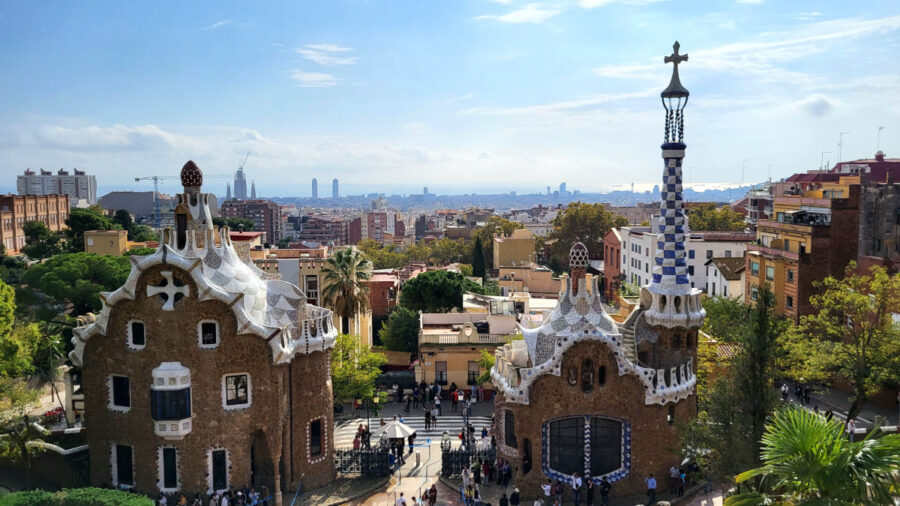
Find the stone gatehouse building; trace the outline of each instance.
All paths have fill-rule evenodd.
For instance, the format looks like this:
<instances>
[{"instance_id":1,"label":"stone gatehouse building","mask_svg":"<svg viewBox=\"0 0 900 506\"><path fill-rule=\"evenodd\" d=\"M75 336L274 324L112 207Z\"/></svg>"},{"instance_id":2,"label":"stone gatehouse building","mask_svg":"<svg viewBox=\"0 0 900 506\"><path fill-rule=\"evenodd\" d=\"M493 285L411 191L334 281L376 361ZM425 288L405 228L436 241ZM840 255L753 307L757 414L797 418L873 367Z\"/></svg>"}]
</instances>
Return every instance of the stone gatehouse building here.
<instances>
[{"instance_id":1,"label":"stone gatehouse building","mask_svg":"<svg viewBox=\"0 0 900 506\"><path fill-rule=\"evenodd\" d=\"M679 54L677 41L674 54L665 60L676 65L670 85L661 95L666 109L665 143L661 146L664 167L653 278L641 288L640 304L621 324L612 319L602 305L602 295L596 279L587 274L588 248L577 242L570 251L570 276L563 276L558 305L538 329L522 329L524 340L511 342L497 350L491 376L497 390L494 431L500 456L515 463L520 472L515 481L526 498L540 495L540 487L548 478L569 484L575 473L597 484L605 477L614 484L617 496L646 492L644 478L652 472L662 485L670 467L681 463L675 453L680 444L676 421L687 421L696 415L696 395L697 333L706 315L700 303L701 291L691 287L685 248L686 219L683 208L681 167L684 154L682 111L689 93L680 83L676 66L688 57Z\"/></svg>"},{"instance_id":2,"label":"stone gatehouse building","mask_svg":"<svg viewBox=\"0 0 900 506\"><path fill-rule=\"evenodd\" d=\"M131 258L132 269L126 283L114 292L102 294L103 308L93 323L76 329L71 362L81 367L92 484L118 486L153 495L163 492L208 493L233 487L267 486L280 505L281 491L295 489L301 481L306 488L320 487L333 479L332 444L333 413L328 351L336 337L331 311L308 304L300 288L261 271L236 253L226 230L214 231L206 194L200 192L202 173L191 160L180 172L184 190L175 211L176 230L164 229L158 249L151 255Z\"/></svg>"}]
</instances>

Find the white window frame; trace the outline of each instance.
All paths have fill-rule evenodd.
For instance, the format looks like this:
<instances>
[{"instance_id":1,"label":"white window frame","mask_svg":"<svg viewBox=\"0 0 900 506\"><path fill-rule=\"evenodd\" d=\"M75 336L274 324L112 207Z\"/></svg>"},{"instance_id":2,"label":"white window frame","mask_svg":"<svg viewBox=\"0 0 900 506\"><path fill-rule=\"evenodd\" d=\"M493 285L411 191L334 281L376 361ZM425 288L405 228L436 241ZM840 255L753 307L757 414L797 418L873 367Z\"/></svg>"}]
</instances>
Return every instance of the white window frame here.
<instances>
[{"instance_id":1,"label":"white window frame","mask_svg":"<svg viewBox=\"0 0 900 506\"><path fill-rule=\"evenodd\" d=\"M221 327L218 321L211 319L205 319L199 321L197 325L197 332L198 346L202 349L215 349L220 345L221 341ZM214 323L216 330L216 340L215 344L204 344L202 337L202 327L204 323Z\"/></svg>"},{"instance_id":2,"label":"white window frame","mask_svg":"<svg viewBox=\"0 0 900 506\"><path fill-rule=\"evenodd\" d=\"M223 374L221 380L221 396L223 409L229 411L240 410L249 408L252 404L252 375L248 372L233 372L231 373ZM226 379L231 376L240 376L244 374L247 378L247 403L239 404L227 405L227 388Z\"/></svg>"},{"instance_id":3,"label":"white window frame","mask_svg":"<svg viewBox=\"0 0 900 506\"><path fill-rule=\"evenodd\" d=\"M157 486L160 491L168 493L178 491L181 486L180 455L177 447L171 446L160 446L157 451L158 461L158 479ZM176 479L176 488L169 488L165 487L164 451L166 449L174 449L176 453L175 465Z\"/></svg>"},{"instance_id":4,"label":"white window frame","mask_svg":"<svg viewBox=\"0 0 900 506\"><path fill-rule=\"evenodd\" d=\"M319 416L308 421L306 429L306 436L307 458L309 463L316 464L323 461L328 454L327 423L327 416ZM321 451L319 455L312 456L311 451L311 424L316 421L320 421L321 431L321 436L320 443Z\"/></svg>"},{"instance_id":5,"label":"white window frame","mask_svg":"<svg viewBox=\"0 0 900 506\"><path fill-rule=\"evenodd\" d=\"M127 322L127 330L126 328L127 337L126 344L129 349L135 351L143 350L146 346L147 338L147 325L141 320L136 319L132 319ZM135 323L140 323L144 328L144 345L138 345L133 343L132 325Z\"/></svg>"},{"instance_id":6,"label":"white window frame","mask_svg":"<svg viewBox=\"0 0 900 506\"><path fill-rule=\"evenodd\" d=\"M231 457L230 452L227 448L221 447L217 447L207 450L207 472L208 488L207 493L208 495L226 491L229 489L230 483ZM225 451L226 459L225 473L226 473L225 485L226 485L224 489L214 489L213 462L212 458L214 451Z\"/></svg>"},{"instance_id":7,"label":"white window frame","mask_svg":"<svg viewBox=\"0 0 900 506\"><path fill-rule=\"evenodd\" d=\"M130 377L124 374L118 374L114 373L109 375L107 379L108 395L108 409L115 412L126 413L130 411L132 402L131 401L131 386ZM116 377L123 377L128 379L129 385L129 406L122 406L114 404L114 393L113 378Z\"/></svg>"},{"instance_id":8,"label":"white window frame","mask_svg":"<svg viewBox=\"0 0 900 506\"><path fill-rule=\"evenodd\" d=\"M112 442L110 448L111 474L112 485L118 488L129 489L134 488L136 481L135 452L134 445L126 444L124 443ZM134 484L127 484L119 483L117 461L118 461L116 447L119 446L127 446L131 448L132 464L132 476Z\"/></svg>"}]
</instances>

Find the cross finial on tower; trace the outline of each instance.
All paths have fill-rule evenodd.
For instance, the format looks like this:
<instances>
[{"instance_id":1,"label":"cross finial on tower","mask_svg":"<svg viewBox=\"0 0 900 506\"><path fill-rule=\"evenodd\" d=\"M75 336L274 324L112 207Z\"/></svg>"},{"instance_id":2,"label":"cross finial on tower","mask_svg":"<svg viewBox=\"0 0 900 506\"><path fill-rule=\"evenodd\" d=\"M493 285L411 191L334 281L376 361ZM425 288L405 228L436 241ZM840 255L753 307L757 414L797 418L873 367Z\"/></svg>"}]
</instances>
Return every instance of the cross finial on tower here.
<instances>
[{"instance_id":1,"label":"cross finial on tower","mask_svg":"<svg viewBox=\"0 0 900 506\"><path fill-rule=\"evenodd\" d=\"M664 58L664 63L673 63L673 71L672 78L668 87L661 94L663 98L678 97L687 97L689 94L688 90L680 83L678 68L679 63L684 62L688 60L688 54L679 54L680 45L677 40L673 45L674 53Z\"/></svg>"}]
</instances>

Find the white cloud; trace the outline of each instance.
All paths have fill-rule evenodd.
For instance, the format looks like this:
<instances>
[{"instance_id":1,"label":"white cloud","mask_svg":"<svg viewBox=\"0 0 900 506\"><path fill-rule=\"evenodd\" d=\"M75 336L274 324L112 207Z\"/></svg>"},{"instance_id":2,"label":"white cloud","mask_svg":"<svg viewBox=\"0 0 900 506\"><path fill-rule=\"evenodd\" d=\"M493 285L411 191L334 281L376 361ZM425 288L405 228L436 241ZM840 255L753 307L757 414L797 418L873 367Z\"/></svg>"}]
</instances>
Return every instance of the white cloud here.
<instances>
[{"instance_id":1,"label":"white cloud","mask_svg":"<svg viewBox=\"0 0 900 506\"><path fill-rule=\"evenodd\" d=\"M808 21L813 20L824 15L823 13L816 11L809 12L805 12L797 14L794 19L802 21Z\"/></svg>"},{"instance_id":2,"label":"white cloud","mask_svg":"<svg viewBox=\"0 0 900 506\"><path fill-rule=\"evenodd\" d=\"M511 116L541 114L541 115L565 112L572 112L592 110L602 105L612 103L619 103L626 100L646 98L660 92L657 87L639 92L618 94L593 95L567 101L562 101L529 106L506 108L475 107L460 111L460 115L489 116Z\"/></svg>"},{"instance_id":3,"label":"white cloud","mask_svg":"<svg viewBox=\"0 0 900 506\"><path fill-rule=\"evenodd\" d=\"M489 19L509 23L541 23L559 14L562 10L556 7L546 6L545 4L534 2L525 5L521 8L502 15L487 15L479 16L475 19Z\"/></svg>"},{"instance_id":4,"label":"white cloud","mask_svg":"<svg viewBox=\"0 0 900 506\"><path fill-rule=\"evenodd\" d=\"M291 78L295 80L300 87L332 87L338 84L341 80L327 73L311 72L296 69L291 72Z\"/></svg>"},{"instance_id":5,"label":"white cloud","mask_svg":"<svg viewBox=\"0 0 900 506\"><path fill-rule=\"evenodd\" d=\"M294 50L306 59L321 65L351 65L356 63L357 59L356 57L342 57L311 49L298 48Z\"/></svg>"},{"instance_id":6,"label":"white cloud","mask_svg":"<svg viewBox=\"0 0 900 506\"><path fill-rule=\"evenodd\" d=\"M590 9L601 7L615 3L630 5L646 5L666 0L579 0L578 5L583 8Z\"/></svg>"},{"instance_id":7,"label":"white cloud","mask_svg":"<svg viewBox=\"0 0 900 506\"><path fill-rule=\"evenodd\" d=\"M159 149L168 149L186 144L185 139L171 133L167 132L152 124L132 126L115 125L111 127L86 126L82 127L47 126L34 131L34 140L40 147L73 151L139 151Z\"/></svg>"},{"instance_id":8,"label":"white cloud","mask_svg":"<svg viewBox=\"0 0 900 506\"><path fill-rule=\"evenodd\" d=\"M333 44L327 43L320 44L309 44L304 47L316 50L334 53L347 52L351 51L351 48L344 47Z\"/></svg>"},{"instance_id":9,"label":"white cloud","mask_svg":"<svg viewBox=\"0 0 900 506\"><path fill-rule=\"evenodd\" d=\"M223 20L202 28L202 30L213 30L230 24L233 22L230 20Z\"/></svg>"}]
</instances>

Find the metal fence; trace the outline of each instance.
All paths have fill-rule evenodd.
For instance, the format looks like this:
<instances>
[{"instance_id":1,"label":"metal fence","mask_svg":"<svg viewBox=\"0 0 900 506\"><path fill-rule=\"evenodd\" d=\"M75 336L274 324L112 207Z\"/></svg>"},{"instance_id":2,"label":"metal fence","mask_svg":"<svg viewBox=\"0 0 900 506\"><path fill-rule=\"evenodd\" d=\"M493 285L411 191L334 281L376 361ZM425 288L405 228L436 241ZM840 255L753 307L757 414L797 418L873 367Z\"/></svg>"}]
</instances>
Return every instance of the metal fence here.
<instances>
[{"instance_id":1,"label":"metal fence","mask_svg":"<svg viewBox=\"0 0 900 506\"><path fill-rule=\"evenodd\" d=\"M334 449L334 456L335 468L338 474L345 475L382 476L388 476L391 472L389 461L389 453L386 448L376 447L371 449L347 450Z\"/></svg>"},{"instance_id":2,"label":"metal fence","mask_svg":"<svg viewBox=\"0 0 900 506\"><path fill-rule=\"evenodd\" d=\"M441 474L446 477L460 475L464 467L472 465L475 461L482 460L494 460L496 457L496 450L492 448L485 450L473 448L472 450L462 447L455 449L442 449L442 465Z\"/></svg>"}]
</instances>

